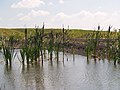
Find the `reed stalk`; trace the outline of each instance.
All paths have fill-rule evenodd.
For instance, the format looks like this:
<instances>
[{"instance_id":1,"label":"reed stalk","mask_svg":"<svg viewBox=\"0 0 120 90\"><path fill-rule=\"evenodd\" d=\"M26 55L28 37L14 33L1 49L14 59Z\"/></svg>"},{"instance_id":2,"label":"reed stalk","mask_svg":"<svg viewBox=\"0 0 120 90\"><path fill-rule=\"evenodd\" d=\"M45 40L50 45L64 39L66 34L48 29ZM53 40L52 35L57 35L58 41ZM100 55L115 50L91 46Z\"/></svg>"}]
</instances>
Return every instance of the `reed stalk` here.
<instances>
[{"instance_id":1,"label":"reed stalk","mask_svg":"<svg viewBox=\"0 0 120 90\"><path fill-rule=\"evenodd\" d=\"M43 41L44 33L44 24L43 22L43 27L42 27L40 40L41 42L41 48L40 50L41 54L42 64L43 66L43 53L44 45ZM45 53L45 52L44 51L44 53Z\"/></svg>"},{"instance_id":2,"label":"reed stalk","mask_svg":"<svg viewBox=\"0 0 120 90\"><path fill-rule=\"evenodd\" d=\"M28 54L29 56L28 50L27 39L28 33L27 32L27 28L25 28L25 33L24 31L25 35L25 45L24 43L25 51L26 58L27 62L26 60L27 66L29 63L29 58ZM24 58L23 60L23 66L24 64Z\"/></svg>"},{"instance_id":3,"label":"reed stalk","mask_svg":"<svg viewBox=\"0 0 120 90\"><path fill-rule=\"evenodd\" d=\"M107 53L107 57L109 61L110 59L110 31L112 27L110 26L109 26L107 34L107 51L106 49Z\"/></svg>"},{"instance_id":4,"label":"reed stalk","mask_svg":"<svg viewBox=\"0 0 120 90\"><path fill-rule=\"evenodd\" d=\"M65 37L65 32L64 25L62 30L63 32L63 42L61 43L63 43L62 47L63 51L63 63L64 61L64 53L65 55L64 49Z\"/></svg>"},{"instance_id":5,"label":"reed stalk","mask_svg":"<svg viewBox=\"0 0 120 90\"><path fill-rule=\"evenodd\" d=\"M51 33L49 35L49 40L50 38L49 43L48 51L50 54L50 61L52 62L53 53L54 47L54 38L53 31L51 31Z\"/></svg>"},{"instance_id":6,"label":"reed stalk","mask_svg":"<svg viewBox=\"0 0 120 90\"><path fill-rule=\"evenodd\" d=\"M120 32L119 30L118 37L118 62L120 65Z\"/></svg>"},{"instance_id":7,"label":"reed stalk","mask_svg":"<svg viewBox=\"0 0 120 90\"><path fill-rule=\"evenodd\" d=\"M60 44L60 38L59 33L56 33L55 44L55 53L57 61L58 64L59 61L59 56Z\"/></svg>"},{"instance_id":8,"label":"reed stalk","mask_svg":"<svg viewBox=\"0 0 120 90\"><path fill-rule=\"evenodd\" d=\"M99 44L98 40L99 42L99 34L100 26L98 26L98 31L96 31L94 43L94 52L93 50L94 56L95 61L96 60L97 54L97 48Z\"/></svg>"}]
</instances>

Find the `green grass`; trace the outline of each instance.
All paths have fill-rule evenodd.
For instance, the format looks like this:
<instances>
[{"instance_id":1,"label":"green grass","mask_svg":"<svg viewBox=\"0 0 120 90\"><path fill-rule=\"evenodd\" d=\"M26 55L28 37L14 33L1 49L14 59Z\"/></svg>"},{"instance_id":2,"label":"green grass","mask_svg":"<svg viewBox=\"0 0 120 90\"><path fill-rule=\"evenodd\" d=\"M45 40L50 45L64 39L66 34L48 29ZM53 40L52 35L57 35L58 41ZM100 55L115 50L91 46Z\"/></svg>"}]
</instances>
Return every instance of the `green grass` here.
<instances>
[{"instance_id":1,"label":"green grass","mask_svg":"<svg viewBox=\"0 0 120 90\"><path fill-rule=\"evenodd\" d=\"M15 39L23 39L24 37L24 30L26 29L22 28L13 28L9 29L5 28L0 28L0 37L4 36L2 37L8 37L12 35L13 35L17 38ZM66 32L68 33L67 37L70 38L85 38L86 39L93 31L94 30L89 30L75 29L70 29ZM45 29L45 34L47 34L51 32L51 30L54 32L52 33L61 33L62 36L62 29L50 29ZM35 28L27 28L28 30L28 39L29 37L30 36L31 36L35 34ZM102 31L100 32L101 36L100 34L101 37L99 38L107 38L106 34L107 36L107 31ZM116 33L115 32L111 32L110 38L117 38L116 35Z\"/></svg>"},{"instance_id":2,"label":"green grass","mask_svg":"<svg viewBox=\"0 0 120 90\"><path fill-rule=\"evenodd\" d=\"M13 35L17 38L15 39L21 39L23 36L24 34L25 33L21 31L24 29L10 29L0 28L0 37L3 37L1 36L6 37L11 37L9 36Z\"/></svg>"},{"instance_id":3,"label":"green grass","mask_svg":"<svg viewBox=\"0 0 120 90\"><path fill-rule=\"evenodd\" d=\"M0 36L2 36L2 35L7 37L13 35L14 35L18 38L22 38L24 34L24 29L22 28L15 28L11 29L13 28L10 29L0 28ZM81 38L85 36L87 34L93 31L88 30L74 29L70 29L68 32L69 37L74 38ZM60 33L62 33L62 29L45 29L45 34L52 32L50 31L53 30L53 32ZM35 33L35 29L33 28L28 28L28 35L31 35L29 34L33 35Z\"/></svg>"}]
</instances>

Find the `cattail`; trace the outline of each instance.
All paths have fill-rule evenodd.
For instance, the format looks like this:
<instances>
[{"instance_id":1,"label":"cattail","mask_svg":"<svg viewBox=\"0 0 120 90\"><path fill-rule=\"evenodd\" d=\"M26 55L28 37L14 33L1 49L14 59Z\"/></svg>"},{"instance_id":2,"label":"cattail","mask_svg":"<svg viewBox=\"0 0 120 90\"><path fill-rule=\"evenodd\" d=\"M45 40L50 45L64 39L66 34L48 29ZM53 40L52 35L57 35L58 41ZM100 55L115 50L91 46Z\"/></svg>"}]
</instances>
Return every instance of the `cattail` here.
<instances>
[{"instance_id":1,"label":"cattail","mask_svg":"<svg viewBox=\"0 0 120 90\"><path fill-rule=\"evenodd\" d=\"M98 30L100 30L100 26L98 26Z\"/></svg>"},{"instance_id":2,"label":"cattail","mask_svg":"<svg viewBox=\"0 0 120 90\"><path fill-rule=\"evenodd\" d=\"M27 47L27 28L25 28L25 47Z\"/></svg>"},{"instance_id":3,"label":"cattail","mask_svg":"<svg viewBox=\"0 0 120 90\"><path fill-rule=\"evenodd\" d=\"M110 31L112 27L110 26L109 25L108 31L110 34Z\"/></svg>"}]
</instances>

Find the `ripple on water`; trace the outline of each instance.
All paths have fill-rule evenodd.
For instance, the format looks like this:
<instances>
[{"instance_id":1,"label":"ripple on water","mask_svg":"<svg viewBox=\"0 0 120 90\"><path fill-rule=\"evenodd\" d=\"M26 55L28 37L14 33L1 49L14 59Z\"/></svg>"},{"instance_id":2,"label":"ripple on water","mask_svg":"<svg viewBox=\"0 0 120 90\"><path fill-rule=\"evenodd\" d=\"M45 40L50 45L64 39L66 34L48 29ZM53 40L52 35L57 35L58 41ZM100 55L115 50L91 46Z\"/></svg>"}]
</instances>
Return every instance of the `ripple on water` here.
<instances>
[{"instance_id":1,"label":"ripple on water","mask_svg":"<svg viewBox=\"0 0 120 90\"><path fill-rule=\"evenodd\" d=\"M73 61L72 56L73 55L69 54L68 55L69 60L64 62L63 64L62 59L59 60L61 60L58 65L55 60L52 65L49 61L45 61L44 63L44 66L42 68L39 64L38 67L32 66L29 69L25 68L25 70L23 70L21 69L21 65L17 65L20 64L15 62L13 67L12 68L9 72L4 68L4 65L0 64L0 83L1 85L2 81L9 87L11 87L10 90L23 90L21 89L26 90L26 89L33 90L120 90L120 68L118 65L116 68L113 66L113 62L108 62L106 59L103 63L103 61L97 61L95 62L92 60L89 61L89 65L86 61L86 57L78 55L75 55L75 61ZM5 90L9 90L8 88ZM65 58L66 60L66 57Z\"/></svg>"}]
</instances>

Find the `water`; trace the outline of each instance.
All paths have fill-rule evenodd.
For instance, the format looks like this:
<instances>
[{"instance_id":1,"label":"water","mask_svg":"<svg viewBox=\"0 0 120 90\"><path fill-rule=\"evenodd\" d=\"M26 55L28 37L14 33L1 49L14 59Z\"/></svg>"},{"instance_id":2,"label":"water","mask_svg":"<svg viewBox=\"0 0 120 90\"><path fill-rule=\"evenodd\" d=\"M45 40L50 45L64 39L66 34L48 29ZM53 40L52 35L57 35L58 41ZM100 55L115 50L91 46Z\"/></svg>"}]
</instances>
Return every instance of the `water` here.
<instances>
[{"instance_id":1,"label":"water","mask_svg":"<svg viewBox=\"0 0 120 90\"><path fill-rule=\"evenodd\" d=\"M30 66L28 69L26 66L23 68L19 61L20 60L15 59L13 65L11 69L8 68L4 65L3 58L0 54L0 90L120 90L120 66L114 67L113 62L108 62L108 60L102 61L104 60L94 62L94 60L89 60L91 61L87 62L86 57L79 55L75 55L75 59L74 62L71 54L66 55L68 56L68 62L66 56L65 59L64 64L62 61L62 52L60 55L61 58L58 65L56 61L54 61L52 65L48 60L44 60L44 64L43 68L39 63L37 66Z\"/></svg>"}]
</instances>

